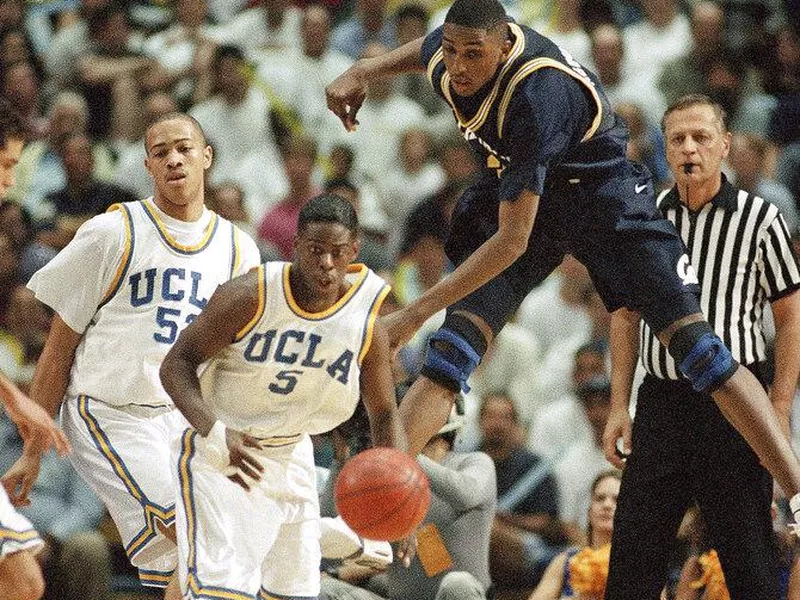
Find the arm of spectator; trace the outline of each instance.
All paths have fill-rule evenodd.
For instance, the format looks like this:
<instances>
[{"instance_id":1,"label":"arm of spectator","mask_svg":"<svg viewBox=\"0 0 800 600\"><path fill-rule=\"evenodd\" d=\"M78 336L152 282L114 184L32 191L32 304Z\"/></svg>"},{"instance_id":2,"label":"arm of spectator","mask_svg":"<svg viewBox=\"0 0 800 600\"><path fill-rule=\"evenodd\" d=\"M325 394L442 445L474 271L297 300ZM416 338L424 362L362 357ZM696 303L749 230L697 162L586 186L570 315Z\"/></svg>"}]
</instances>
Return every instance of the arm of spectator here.
<instances>
[{"instance_id":1,"label":"arm of spectator","mask_svg":"<svg viewBox=\"0 0 800 600\"><path fill-rule=\"evenodd\" d=\"M560 553L549 563L532 595L527 600L557 600L561 597L561 593L563 585L564 571L567 560L567 553Z\"/></svg>"},{"instance_id":2,"label":"arm of spectator","mask_svg":"<svg viewBox=\"0 0 800 600\"><path fill-rule=\"evenodd\" d=\"M115 58L104 57L93 54L88 54L78 59L77 68L80 77L83 82L89 84L98 84L109 83L121 77L132 76L154 64L151 58L139 56L130 56Z\"/></svg>"},{"instance_id":3,"label":"arm of spectator","mask_svg":"<svg viewBox=\"0 0 800 600\"><path fill-rule=\"evenodd\" d=\"M610 341L612 369L611 376L611 408L603 436L603 448L607 460L620 469L624 467L624 459L617 454L617 442L622 439L622 453L627 456L630 452L632 422L629 411L629 404L638 356L638 337L640 314L623 308L612 313Z\"/></svg>"},{"instance_id":4,"label":"arm of spectator","mask_svg":"<svg viewBox=\"0 0 800 600\"><path fill-rule=\"evenodd\" d=\"M417 460L429 478L431 491L446 502L458 513L464 513L490 500L496 492L494 465L489 457L481 453L472 453L464 456L465 461L462 468L457 471L434 461L423 454L417 455Z\"/></svg>"},{"instance_id":5,"label":"arm of spectator","mask_svg":"<svg viewBox=\"0 0 800 600\"><path fill-rule=\"evenodd\" d=\"M774 301L771 304L775 325L774 355L775 365L775 372L770 392L770 398L784 432L789 436L789 416L800 370L800 354L797 350L800 346L800 291L796 290Z\"/></svg>"}]
</instances>

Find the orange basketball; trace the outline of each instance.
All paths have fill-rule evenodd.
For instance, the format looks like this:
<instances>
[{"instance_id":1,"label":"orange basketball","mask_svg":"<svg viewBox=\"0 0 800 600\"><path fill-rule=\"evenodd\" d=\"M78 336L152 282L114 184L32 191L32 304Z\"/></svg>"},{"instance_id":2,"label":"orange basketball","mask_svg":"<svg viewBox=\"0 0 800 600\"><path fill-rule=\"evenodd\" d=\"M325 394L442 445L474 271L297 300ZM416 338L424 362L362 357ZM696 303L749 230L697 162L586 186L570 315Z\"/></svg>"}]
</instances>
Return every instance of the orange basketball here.
<instances>
[{"instance_id":1,"label":"orange basketball","mask_svg":"<svg viewBox=\"0 0 800 600\"><path fill-rule=\"evenodd\" d=\"M373 540L395 541L407 537L424 519L430 503L430 490L427 476L416 461L408 454L398 449L385 447L376 447L362 452L347 461L341 471L335 484L334 495L337 511L348 525L361 537Z\"/></svg>"}]
</instances>

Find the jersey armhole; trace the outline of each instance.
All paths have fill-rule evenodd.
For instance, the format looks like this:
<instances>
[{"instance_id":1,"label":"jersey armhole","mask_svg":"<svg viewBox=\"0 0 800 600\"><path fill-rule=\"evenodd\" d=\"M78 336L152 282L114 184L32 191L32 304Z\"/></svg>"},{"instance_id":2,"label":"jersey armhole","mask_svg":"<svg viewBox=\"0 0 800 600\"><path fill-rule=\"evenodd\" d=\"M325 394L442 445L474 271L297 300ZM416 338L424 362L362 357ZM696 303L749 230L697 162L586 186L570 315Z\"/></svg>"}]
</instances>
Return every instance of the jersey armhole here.
<instances>
[{"instance_id":1,"label":"jersey armhole","mask_svg":"<svg viewBox=\"0 0 800 600\"><path fill-rule=\"evenodd\" d=\"M358 364L361 365L371 345L375 322L381 307L385 299L391 290L391 286L386 283L376 296L370 309L365 323L361 349L358 356Z\"/></svg>"},{"instance_id":2,"label":"jersey armhole","mask_svg":"<svg viewBox=\"0 0 800 600\"><path fill-rule=\"evenodd\" d=\"M118 203L109 207L106 212L121 211L123 219L125 234L124 246L122 255L114 277L98 307L98 309L102 307L106 304L116 295L129 268L133 252L133 248L135 241L135 235L131 216L129 208L123 204Z\"/></svg>"},{"instance_id":3,"label":"jersey armhole","mask_svg":"<svg viewBox=\"0 0 800 600\"><path fill-rule=\"evenodd\" d=\"M258 293L258 304L256 312L252 318L236 335L234 339L234 343L242 340L255 326L259 321L264 313L265 307L266 281L266 271L264 265L260 265L257 267L258 271L257 275Z\"/></svg>"}]
</instances>

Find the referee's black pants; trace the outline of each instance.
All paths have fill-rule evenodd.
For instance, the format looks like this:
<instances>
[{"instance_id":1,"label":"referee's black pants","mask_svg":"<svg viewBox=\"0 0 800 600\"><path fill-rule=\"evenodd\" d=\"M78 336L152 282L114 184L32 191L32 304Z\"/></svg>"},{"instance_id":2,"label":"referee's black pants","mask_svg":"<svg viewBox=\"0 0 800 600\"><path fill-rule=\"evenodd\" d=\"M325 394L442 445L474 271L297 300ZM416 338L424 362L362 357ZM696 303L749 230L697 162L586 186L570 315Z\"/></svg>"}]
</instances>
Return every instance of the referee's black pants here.
<instances>
[{"instance_id":1,"label":"referee's black pants","mask_svg":"<svg viewBox=\"0 0 800 600\"><path fill-rule=\"evenodd\" d=\"M639 390L632 437L632 451L624 471L616 510L606 600L657 600L665 583L679 525L688 507L696 499L707 525L707 542L718 552L732 600L776 600L780 598L779 555L771 521L772 479L742 437L724 418L710 396L695 393L687 383L661 380L648 375Z\"/></svg>"}]
</instances>

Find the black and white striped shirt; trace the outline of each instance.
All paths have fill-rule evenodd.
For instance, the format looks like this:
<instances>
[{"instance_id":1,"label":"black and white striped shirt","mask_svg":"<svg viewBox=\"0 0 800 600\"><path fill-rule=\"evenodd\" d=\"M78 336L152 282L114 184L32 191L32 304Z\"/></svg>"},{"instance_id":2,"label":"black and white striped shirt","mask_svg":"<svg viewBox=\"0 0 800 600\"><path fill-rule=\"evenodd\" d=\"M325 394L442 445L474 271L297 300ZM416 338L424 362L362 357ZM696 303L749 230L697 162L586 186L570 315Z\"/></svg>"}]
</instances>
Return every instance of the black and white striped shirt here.
<instances>
[{"instance_id":1,"label":"black and white striped shirt","mask_svg":"<svg viewBox=\"0 0 800 600\"><path fill-rule=\"evenodd\" d=\"M761 326L765 304L776 300L800 287L800 272L787 227L777 208L769 202L731 185L724 176L719 193L694 214L680 202L676 188L659 195L658 204L667 219L675 225L688 249L690 259L700 282L702 311L716 332L731 351L734 358L741 363L750 365L766 360L765 337ZM640 353L642 363L647 372L661 379L680 379L674 361L643 321L640 330Z\"/></svg>"}]
</instances>

